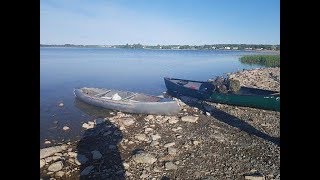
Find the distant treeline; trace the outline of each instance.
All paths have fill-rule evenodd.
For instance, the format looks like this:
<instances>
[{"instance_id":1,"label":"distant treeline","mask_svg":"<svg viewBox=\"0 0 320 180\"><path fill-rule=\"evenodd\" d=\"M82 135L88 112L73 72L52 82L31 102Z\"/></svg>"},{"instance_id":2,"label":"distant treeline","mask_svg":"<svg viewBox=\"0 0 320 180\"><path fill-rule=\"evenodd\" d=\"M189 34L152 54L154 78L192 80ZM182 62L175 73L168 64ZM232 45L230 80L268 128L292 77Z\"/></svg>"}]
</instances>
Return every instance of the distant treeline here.
<instances>
[{"instance_id":1,"label":"distant treeline","mask_svg":"<svg viewBox=\"0 0 320 180\"><path fill-rule=\"evenodd\" d=\"M255 64L262 65L268 67L280 67L280 55L245 55L240 58L240 62L242 63L249 64Z\"/></svg>"},{"instance_id":2,"label":"distant treeline","mask_svg":"<svg viewBox=\"0 0 320 180\"><path fill-rule=\"evenodd\" d=\"M156 46L149 45L135 44L129 45L131 44L121 45L76 45L72 44L56 45L50 45L40 44L40 47L88 47L93 48L97 47L114 48L118 48L139 49L180 49L201 50L211 50L215 49L232 50L280 50L280 45L273 45L253 44L224 44L204 45L154 45Z\"/></svg>"}]
</instances>

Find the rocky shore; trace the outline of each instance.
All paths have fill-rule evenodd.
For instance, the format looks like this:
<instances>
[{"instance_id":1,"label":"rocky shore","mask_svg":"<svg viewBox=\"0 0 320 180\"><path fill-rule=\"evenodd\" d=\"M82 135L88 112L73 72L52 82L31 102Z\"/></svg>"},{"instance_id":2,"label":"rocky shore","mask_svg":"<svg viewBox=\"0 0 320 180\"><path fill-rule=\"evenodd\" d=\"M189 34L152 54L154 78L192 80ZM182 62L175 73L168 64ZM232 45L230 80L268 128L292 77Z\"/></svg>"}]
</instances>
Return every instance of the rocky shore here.
<instances>
[{"instance_id":1,"label":"rocky shore","mask_svg":"<svg viewBox=\"0 0 320 180\"><path fill-rule=\"evenodd\" d=\"M138 114L128 114L120 112L111 112L110 117L89 120L85 124L81 124L84 134L79 141L57 144L47 148L40 149L40 174L42 179L209 179L250 179L263 180L280 179L280 112L270 111L244 107L239 107L213 103L204 103L192 98L184 97L177 100L182 107L181 112L175 116L146 115ZM241 71L230 74L230 76L239 80L242 86L255 87L280 91L280 68L264 68L258 69ZM73 129L64 128L69 131Z\"/></svg>"}]
</instances>

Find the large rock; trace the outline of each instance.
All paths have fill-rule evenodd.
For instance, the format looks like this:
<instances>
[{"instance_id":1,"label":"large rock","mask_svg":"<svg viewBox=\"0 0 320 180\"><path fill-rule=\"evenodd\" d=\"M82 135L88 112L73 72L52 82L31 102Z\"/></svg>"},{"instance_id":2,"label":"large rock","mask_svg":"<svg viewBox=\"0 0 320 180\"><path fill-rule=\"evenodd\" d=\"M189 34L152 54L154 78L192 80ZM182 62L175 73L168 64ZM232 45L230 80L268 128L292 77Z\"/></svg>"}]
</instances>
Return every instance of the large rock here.
<instances>
[{"instance_id":1,"label":"large rock","mask_svg":"<svg viewBox=\"0 0 320 180\"><path fill-rule=\"evenodd\" d=\"M59 171L63 168L63 164L62 161L58 161L52 164L48 167L48 171L55 172Z\"/></svg>"},{"instance_id":2,"label":"large rock","mask_svg":"<svg viewBox=\"0 0 320 180\"><path fill-rule=\"evenodd\" d=\"M65 175L66 174L62 171L58 171L58 173L57 171L55 175L58 177L61 177Z\"/></svg>"},{"instance_id":3,"label":"large rock","mask_svg":"<svg viewBox=\"0 0 320 180\"><path fill-rule=\"evenodd\" d=\"M102 155L99 151L95 150L90 152L92 153L93 156L93 159L99 159L103 156Z\"/></svg>"},{"instance_id":4,"label":"large rock","mask_svg":"<svg viewBox=\"0 0 320 180\"><path fill-rule=\"evenodd\" d=\"M85 164L88 160L89 159L85 156L80 154L78 154L75 159L75 163L78 165L80 165Z\"/></svg>"},{"instance_id":5,"label":"large rock","mask_svg":"<svg viewBox=\"0 0 320 180\"><path fill-rule=\"evenodd\" d=\"M80 174L80 176L84 176L89 174L94 168L93 166L89 166L85 168Z\"/></svg>"},{"instance_id":6,"label":"large rock","mask_svg":"<svg viewBox=\"0 0 320 180\"><path fill-rule=\"evenodd\" d=\"M190 116L183 116L185 117L181 117L181 120L185 122L189 122L193 123L197 121L199 118L200 117Z\"/></svg>"},{"instance_id":7,"label":"large rock","mask_svg":"<svg viewBox=\"0 0 320 180\"><path fill-rule=\"evenodd\" d=\"M133 160L137 163L148 164L152 164L158 160L152 155L147 153L138 153L140 154L136 154L133 156Z\"/></svg>"},{"instance_id":8,"label":"large rock","mask_svg":"<svg viewBox=\"0 0 320 180\"><path fill-rule=\"evenodd\" d=\"M40 168L42 168L46 163L47 162L43 159L41 159L40 162Z\"/></svg>"},{"instance_id":9,"label":"large rock","mask_svg":"<svg viewBox=\"0 0 320 180\"><path fill-rule=\"evenodd\" d=\"M66 145L62 145L60 146L55 146L46 148L40 149L40 159L48 157L56 153L61 152L67 149L67 146Z\"/></svg>"}]
</instances>

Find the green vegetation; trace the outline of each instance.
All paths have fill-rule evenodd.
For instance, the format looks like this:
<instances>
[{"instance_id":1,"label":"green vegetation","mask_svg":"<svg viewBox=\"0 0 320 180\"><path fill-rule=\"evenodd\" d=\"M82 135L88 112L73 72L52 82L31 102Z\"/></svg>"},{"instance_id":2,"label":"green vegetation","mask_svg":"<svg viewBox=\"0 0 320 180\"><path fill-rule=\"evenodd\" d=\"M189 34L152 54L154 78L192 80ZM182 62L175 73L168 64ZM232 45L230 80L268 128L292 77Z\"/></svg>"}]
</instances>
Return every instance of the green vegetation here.
<instances>
[{"instance_id":1,"label":"green vegetation","mask_svg":"<svg viewBox=\"0 0 320 180\"><path fill-rule=\"evenodd\" d=\"M255 64L262 65L268 67L280 67L280 55L246 55L242 57L241 56L240 61L241 63L250 64Z\"/></svg>"}]
</instances>

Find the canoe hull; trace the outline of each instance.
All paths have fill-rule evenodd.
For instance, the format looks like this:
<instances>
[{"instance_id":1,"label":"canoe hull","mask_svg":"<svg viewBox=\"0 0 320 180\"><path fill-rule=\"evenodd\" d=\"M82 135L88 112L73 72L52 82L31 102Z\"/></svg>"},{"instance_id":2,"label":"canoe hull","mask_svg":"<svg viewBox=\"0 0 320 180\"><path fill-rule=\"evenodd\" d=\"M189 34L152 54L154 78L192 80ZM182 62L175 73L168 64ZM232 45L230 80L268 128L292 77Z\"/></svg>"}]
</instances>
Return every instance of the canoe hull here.
<instances>
[{"instance_id":1,"label":"canoe hull","mask_svg":"<svg viewBox=\"0 0 320 180\"><path fill-rule=\"evenodd\" d=\"M165 78L164 81L169 93L173 95L183 95L192 97L197 98L201 100L208 101L216 103L226 104L240 106L250 107L268 110L279 111L280 111L280 96L266 95L243 95L228 93L221 93L215 92L208 94L195 89L187 88L181 85L175 84L177 83L172 82L170 78ZM198 81L194 81L194 82L205 83L205 82ZM263 91L265 90L256 89L257 92L258 91Z\"/></svg>"},{"instance_id":2,"label":"canoe hull","mask_svg":"<svg viewBox=\"0 0 320 180\"><path fill-rule=\"evenodd\" d=\"M99 98L95 98L87 95L82 92L81 89L75 89L74 92L75 96L80 100L87 103L95 106L124 112L141 114L145 114L166 115L172 115L177 114L180 110L180 108L176 101L160 102L131 102L121 101L107 100Z\"/></svg>"}]
</instances>

